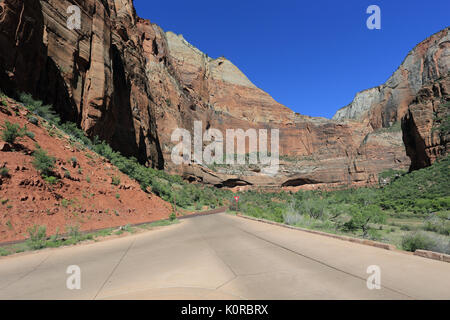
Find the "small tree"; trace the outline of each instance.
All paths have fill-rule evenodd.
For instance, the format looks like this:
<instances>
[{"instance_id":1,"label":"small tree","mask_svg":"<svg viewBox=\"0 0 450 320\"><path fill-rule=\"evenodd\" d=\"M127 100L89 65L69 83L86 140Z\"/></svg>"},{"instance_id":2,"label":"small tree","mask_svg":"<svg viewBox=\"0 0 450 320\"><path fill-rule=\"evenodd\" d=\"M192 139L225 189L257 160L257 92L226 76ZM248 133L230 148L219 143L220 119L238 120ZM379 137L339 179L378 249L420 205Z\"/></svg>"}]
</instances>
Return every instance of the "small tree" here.
<instances>
[{"instance_id":1,"label":"small tree","mask_svg":"<svg viewBox=\"0 0 450 320\"><path fill-rule=\"evenodd\" d=\"M54 157L48 155L47 152L39 147L34 151L33 155L34 159L32 163L35 168L43 175L48 176L52 174L53 172L55 161L56 161Z\"/></svg>"},{"instance_id":2,"label":"small tree","mask_svg":"<svg viewBox=\"0 0 450 320\"><path fill-rule=\"evenodd\" d=\"M347 229L361 229L363 233L363 237L367 237L370 227L369 225L372 223L384 223L386 219L386 215L378 206L374 205L369 205L364 207L359 207L353 206L350 208L351 220L344 225Z\"/></svg>"},{"instance_id":3,"label":"small tree","mask_svg":"<svg viewBox=\"0 0 450 320\"><path fill-rule=\"evenodd\" d=\"M1 136L4 141L13 144L18 137L22 137L26 134L27 130L26 125L22 128L17 124L10 123L9 121L5 121L4 125L2 125L3 130L1 132Z\"/></svg>"},{"instance_id":4,"label":"small tree","mask_svg":"<svg viewBox=\"0 0 450 320\"><path fill-rule=\"evenodd\" d=\"M29 245L31 249L37 250L45 247L47 235L46 234L46 228L47 227L43 226L34 225L33 227L28 228L29 237L28 242Z\"/></svg>"}]
</instances>

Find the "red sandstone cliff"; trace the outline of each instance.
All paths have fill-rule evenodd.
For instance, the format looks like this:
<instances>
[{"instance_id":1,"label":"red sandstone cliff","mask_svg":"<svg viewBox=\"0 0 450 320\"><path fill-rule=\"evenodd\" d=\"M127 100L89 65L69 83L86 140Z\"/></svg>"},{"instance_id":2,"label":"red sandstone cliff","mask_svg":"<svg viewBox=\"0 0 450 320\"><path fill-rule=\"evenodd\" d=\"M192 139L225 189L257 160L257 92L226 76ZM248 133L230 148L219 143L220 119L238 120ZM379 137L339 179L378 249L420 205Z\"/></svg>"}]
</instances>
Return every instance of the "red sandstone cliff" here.
<instances>
[{"instance_id":1,"label":"red sandstone cliff","mask_svg":"<svg viewBox=\"0 0 450 320\"><path fill-rule=\"evenodd\" d=\"M349 184L363 184L375 182L379 172L391 168L408 168L410 161L406 153L401 130L382 130L403 116L420 88L425 84L432 84L448 67L448 30L444 30L428 39L413 51L385 85L367 92L377 91L368 97L356 98L352 108L359 116L344 116L349 112L340 111L335 120L309 117L297 114L277 102L257 87L230 61L225 58L212 59L188 43L183 37L170 32L165 33L159 26L137 17L131 0L102 0L74 1L62 0L30 1L4 0L0 10L0 84L2 89L10 93L17 90L29 92L55 106L64 120L76 121L90 136L98 135L124 154L136 156L143 163L181 174L190 179L221 186L249 185L264 186L303 186L310 187ZM274 177L261 174L261 167L247 166L217 167L213 170L199 165L175 166L170 157L174 144L169 138L176 127L193 130L193 122L201 119L204 128L216 128L222 131L235 128L253 128L280 129L280 172ZM70 4L77 4L82 10L82 30L69 30L66 25L67 16L66 9ZM435 48L437 53L429 55Z\"/></svg>"}]
</instances>

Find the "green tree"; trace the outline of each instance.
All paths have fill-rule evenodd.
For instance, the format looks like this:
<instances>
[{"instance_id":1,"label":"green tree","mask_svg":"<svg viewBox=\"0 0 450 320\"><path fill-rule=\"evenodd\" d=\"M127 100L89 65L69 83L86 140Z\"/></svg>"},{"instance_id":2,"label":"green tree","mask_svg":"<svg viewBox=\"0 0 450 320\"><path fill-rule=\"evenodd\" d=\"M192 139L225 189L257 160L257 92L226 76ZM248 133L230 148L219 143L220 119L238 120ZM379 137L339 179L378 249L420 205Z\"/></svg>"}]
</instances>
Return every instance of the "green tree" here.
<instances>
[{"instance_id":1,"label":"green tree","mask_svg":"<svg viewBox=\"0 0 450 320\"><path fill-rule=\"evenodd\" d=\"M370 205L366 206L361 207L353 206L350 209L351 220L343 226L349 229L361 229L363 233L363 237L367 237L368 233L370 229L370 223L384 223L386 220L386 215L378 206L374 205Z\"/></svg>"},{"instance_id":2,"label":"green tree","mask_svg":"<svg viewBox=\"0 0 450 320\"><path fill-rule=\"evenodd\" d=\"M2 125L3 131L2 129L1 135L2 139L6 142L13 144L15 141L18 137L22 137L26 134L27 130L26 125L22 128L17 124L10 123L9 121L5 121L4 125Z\"/></svg>"},{"instance_id":3,"label":"green tree","mask_svg":"<svg viewBox=\"0 0 450 320\"><path fill-rule=\"evenodd\" d=\"M54 173L53 172L55 161L56 161L54 157L48 155L46 151L39 147L34 151L33 155L34 159L32 163L35 168L43 175L48 176L49 176Z\"/></svg>"}]
</instances>

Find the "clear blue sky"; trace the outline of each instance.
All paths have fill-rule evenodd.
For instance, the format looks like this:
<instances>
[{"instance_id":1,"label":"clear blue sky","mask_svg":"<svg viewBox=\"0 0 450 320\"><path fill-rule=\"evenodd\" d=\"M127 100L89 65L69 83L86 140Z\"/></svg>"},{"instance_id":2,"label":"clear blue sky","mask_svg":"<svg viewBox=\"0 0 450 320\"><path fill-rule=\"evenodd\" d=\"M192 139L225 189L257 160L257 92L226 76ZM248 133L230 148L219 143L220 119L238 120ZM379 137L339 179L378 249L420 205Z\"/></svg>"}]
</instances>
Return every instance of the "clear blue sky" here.
<instances>
[{"instance_id":1,"label":"clear blue sky","mask_svg":"<svg viewBox=\"0 0 450 320\"><path fill-rule=\"evenodd\" d=\"M332 117L337 110L352 101L356 92L384 83L397 68L412 48L427 37L450 25L450 0L419 1L415 0L368 1L364 0L328 1L261 0L257 1L236 0L218 1L192 0L174 0L160 1L134 0L138 15L160 25L164 30L182 34L186 40L213 58L225 56L244 72L253 83L270 94L279 102L299 113L314 116ZM381 8L381 30L369 30L366 26L366 8L373 3Z\"/></svg>"}]
</instances>

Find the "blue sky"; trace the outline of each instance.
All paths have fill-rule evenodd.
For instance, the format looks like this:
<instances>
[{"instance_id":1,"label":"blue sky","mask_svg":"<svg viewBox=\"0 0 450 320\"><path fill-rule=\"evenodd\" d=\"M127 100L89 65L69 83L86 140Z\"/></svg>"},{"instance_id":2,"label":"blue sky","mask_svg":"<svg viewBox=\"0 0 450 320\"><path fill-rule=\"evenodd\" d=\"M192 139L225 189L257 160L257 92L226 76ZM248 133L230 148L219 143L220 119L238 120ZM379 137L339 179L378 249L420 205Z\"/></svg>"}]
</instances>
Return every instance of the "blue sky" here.
<instances>
[{"instance_id":1,"label":"blue sky","mask_svg":"<svg viewBox=\"0 0 450 320\"><path fill-rule=\"evenodd\" d=\"M138 15L160 25L164 30L182 34L186 40L213 58L225 56L244 72L253 83L270 94L279 102L299 113L314 116L332 117L337 110L351 102L356 92L384 83L397 68L412 48L427 37L450 25L450 0L421 1L411 0L367 1L363 0L329 1L322 0L306 1L283 0L271 1L261 0L257 1L231 0L224 1L184 0L154 1L134 0ZM366 21L369 16L366 12L367 7L374 4L381 8L381 30L369 30L366 26Z\"/></svg>"}]
</instances>

